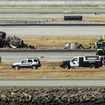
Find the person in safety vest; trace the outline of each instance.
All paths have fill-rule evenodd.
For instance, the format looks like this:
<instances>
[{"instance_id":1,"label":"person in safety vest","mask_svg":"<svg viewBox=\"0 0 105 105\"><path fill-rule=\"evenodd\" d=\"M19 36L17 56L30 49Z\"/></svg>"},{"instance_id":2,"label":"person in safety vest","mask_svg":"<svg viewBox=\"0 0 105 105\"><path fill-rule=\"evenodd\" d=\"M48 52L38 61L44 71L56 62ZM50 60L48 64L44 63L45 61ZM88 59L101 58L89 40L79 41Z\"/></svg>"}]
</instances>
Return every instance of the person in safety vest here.
<instances>
[{"instance_id":1,"label":"person in safety vest","mask_svg":"<svg viewBox=\"0 0 105 105\"><path fill-rule=\"evenodd\" d=\"M97 53L96 51L96 55L103 55L103 42L102 38L98 37L98 40L95 44Z\"/></svg>"}]
</instances>

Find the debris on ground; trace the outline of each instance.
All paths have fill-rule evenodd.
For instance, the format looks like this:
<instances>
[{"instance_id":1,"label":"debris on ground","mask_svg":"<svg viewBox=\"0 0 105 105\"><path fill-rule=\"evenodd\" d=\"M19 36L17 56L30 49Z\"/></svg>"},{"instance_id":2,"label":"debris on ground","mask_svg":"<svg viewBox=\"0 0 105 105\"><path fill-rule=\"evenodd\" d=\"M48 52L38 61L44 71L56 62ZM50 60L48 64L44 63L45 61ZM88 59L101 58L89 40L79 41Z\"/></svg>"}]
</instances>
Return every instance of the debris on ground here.
<instances>
[{"instance_id":1,"label":"debris on ground","mask_svg":"<svg viewBox=\"0 0 105 105\"><path fill-rule=\"evenodd\" d=\"M65 43L65 48L63 49L91 49L91 46L87 47L85 47L81 44L75 43Z\"/></svg>"},{"instance_id":2,"label":"debris on ground","mask_svg":"<svg viewBox=\"0 0 105 105\"><path fill-rule=\"evenodd\" d=\"M2 31L0 33L0 48L6 47L13 48L25 48L36 49L37 47L31 45L25 44L23 40L14 35L15 36L10 36L6 37L6 33Z\"/></svg>"}]
</instances>

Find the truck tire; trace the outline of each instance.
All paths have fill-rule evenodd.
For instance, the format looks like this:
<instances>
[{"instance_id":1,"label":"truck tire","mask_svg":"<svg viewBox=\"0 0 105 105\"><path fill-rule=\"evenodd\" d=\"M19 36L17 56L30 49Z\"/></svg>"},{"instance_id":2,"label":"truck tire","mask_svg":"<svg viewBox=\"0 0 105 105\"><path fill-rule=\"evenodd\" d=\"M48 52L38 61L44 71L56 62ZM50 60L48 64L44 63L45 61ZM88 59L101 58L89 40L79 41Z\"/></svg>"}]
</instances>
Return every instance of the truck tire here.
<instances>
[{"instance_id":1,"label":"truck tire","mask_svg":"<svg viewBox=\"0 0 105 105\"><path fill-rule=\"evenodd\" d=\"M17 70L19 69L19 66L16 66L14 67L16 71Z\"/></svg>"},{"instance_id":2,"label":"truck tire","mask_svg":"<svg viewBox=\"0 0 105 105\"><path fill-rule=\"evenodd\" d=\"M91 68L95 69L96 67L96 65L95 64L91 64L90 67Z\"/></svg>"},{"instance_id":3,"label":"truck tire","mask_svg":"<svg viewBox=\"0 0 105 105\"><path fill-rule=\"evenodd\" d=\"M68 64L67 66L66 64L62 67L65 69L69 69L70 68Z\"/></svg>"},{"instance_id":4,"label":"truck tire","mask_svg":"<svg viewBox=\"0 0 105 105\"><path fill-rule=\"evenodd\" d=\"M37 67L36 66L32 66L32 69L37 69Z\"/></svg>"}]
</instances>

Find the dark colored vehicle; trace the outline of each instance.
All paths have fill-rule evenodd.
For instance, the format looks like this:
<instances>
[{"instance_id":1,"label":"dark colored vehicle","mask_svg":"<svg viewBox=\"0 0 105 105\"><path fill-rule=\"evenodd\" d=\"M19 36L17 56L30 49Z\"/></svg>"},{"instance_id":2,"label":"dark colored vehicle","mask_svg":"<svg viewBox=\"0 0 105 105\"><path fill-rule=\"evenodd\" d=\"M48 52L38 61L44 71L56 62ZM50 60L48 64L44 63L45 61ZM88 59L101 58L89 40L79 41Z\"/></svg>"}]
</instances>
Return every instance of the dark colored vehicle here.
<instances>
[{"instance_id":1,"label":"dark colored vehicle","mask_svg":"<svg viewBox=\"0 0 105 105\"><path fill-rule=\"evenodd\" d=\"M16 63L13 63L12 68L16 69L17 70L21 68L27 68L38 69L36 68L41 67L41 64L38 58L27 58L29 59L25 59L20 62Z\"/></svg>"},{"instance_id":2,"label":"dark colored vehicle","mask_svg":"<svg viewBox=\"0 0 105 105\"><path fill-rule=\"evenodd\" d=\"M62 61L60 65L60 67L65 68L63 69L68 69L76 67L87 67L94 68L98 68L103 66L103 57L99 56L77 56L79 57L75 57L70 60L66 61Z\"/></svg>"}]
</instances>

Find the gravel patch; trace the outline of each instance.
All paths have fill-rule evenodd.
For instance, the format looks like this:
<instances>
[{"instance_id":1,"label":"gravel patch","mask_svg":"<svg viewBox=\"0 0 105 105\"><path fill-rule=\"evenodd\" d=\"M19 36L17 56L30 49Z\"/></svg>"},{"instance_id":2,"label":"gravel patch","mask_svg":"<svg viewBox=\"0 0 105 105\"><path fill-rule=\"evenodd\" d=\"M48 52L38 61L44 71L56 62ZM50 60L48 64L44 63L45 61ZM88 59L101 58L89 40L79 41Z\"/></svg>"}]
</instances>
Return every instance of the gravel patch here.
<instances>
[{"instance_id":1,"label":"gravel patch","mask_svg":"<svg viewBox=\"0 0 105 105\"><path fill-rule=\"evenodd\" d=\"M105 101L105 88L36 88L34 89L0 89L0 105L82 105L80 104L85 105L104 105Z\"/></svg>"}]
</instances>

